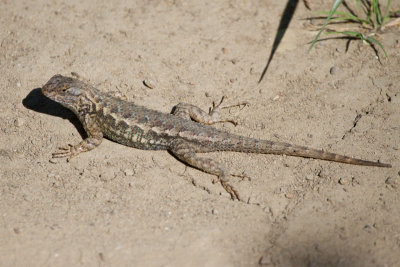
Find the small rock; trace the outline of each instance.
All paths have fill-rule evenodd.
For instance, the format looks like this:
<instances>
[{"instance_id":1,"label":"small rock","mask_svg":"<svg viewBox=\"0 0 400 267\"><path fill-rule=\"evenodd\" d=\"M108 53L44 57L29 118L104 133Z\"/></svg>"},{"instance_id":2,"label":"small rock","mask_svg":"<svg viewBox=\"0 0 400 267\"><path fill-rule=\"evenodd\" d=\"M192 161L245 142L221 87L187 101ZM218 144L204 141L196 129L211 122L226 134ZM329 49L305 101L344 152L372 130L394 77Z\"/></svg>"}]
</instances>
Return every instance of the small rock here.
<instances>
[{"instance_id":1,"label":"small rock","mask_svg":"<svg viewBox=\"0 0 400 267\"><path fill-rule=\"evenodd\" d=\"M306 176L306 180L313 180L314 179L314 175L313 174L309 174Z\"/></svg>"},{"instance_id":2,"label":"small rock","mask_svg":"<svg viewBox=\"0 0 400 267\"><path fill-rule=\"evenodd\" d=\"M125 169L124 172L125 176L133 176L134 175L134 171L131 169Z\"/></svg>"},{"instance_id":3,"label":"small rock","mask_svg":"<svg viewBox=\"0 0 400 267\"><path fill-rule=\"evenodd\" d=\"M144 80L143 83L144 85L150 89L154 89L155 87L155 81L153 79L149 78L148 78Z\"/></svg>"},{"instance_id":4,"label":"small rock","mask_svg":"<svg viewBox=\"0 0 400 267\"><path fill-rule=\"evenodd\" d=\"M56 159L52 158L48 161L53 164L57 164L58 163Z\"/></svg>"},{"instance_id":5,"label":"small rock","mask_svg":"<svg viewBox=\"0 0 400 267\"><path fill-rule=\"evenodd\" d=\"M18 81L16 85L18 85L16 86L20 88L21 87L21 83L19 82Z\"/></svg>"},{"instance_id":6,"label":"small rock","mask_svg":"<svg viewBox=\"0 0 400 267\"><path fill-rule=\"evenodd\" d=\"M219 213L218 210L214 209L212 209L212 214L217 215Z\"/></svg>"},{"instance_id":7,"label":"small rock","mask_svg":"<svg viewBox=\"0 0 400 267\"><path fill-rule=\"evenodd\" d=\"M399 182L392 178L393 177L388 177L385 181L385 183L395 189L399 186Z\"/></svg>"},{"instance_id":8,"label":"small rock","mask_svg":"<svg viewBox=\"0 0 400 267\"><path fill-rule=\"evenodd\" d=\"M270 256L262 256L259 261L259 265L270 265L272 263L271 258Z\"/></svg>"},{"instance_id":9,"label":"small rock","mask_svg":"<svg viewBox=\"0 0 400 267\"><path fill-rule=\"evenodd\" d=\"M395 41L394 48L400 48L400 39L399 39Z\"/></svg>"},{"instance_id":10,"label":"small rock","mask_svg":"<svg viewBox=\"0 0 400 267\"><path fill-rule=\"evenodd\" d=\"M345 178L340 178L339 180L339 184L344 185L348 184L349 182L349 180Z\"/></svg>"},{"instance_id":11,"label":"small rock","mask_svg":"<svg viewBox=\"0 0 400 267\"><path fill-rule=\"evenodd\" d=\"M333 75L337 73L338 69L336 66L334 66L330 68L330 74Z\"/></svg>"},{"instance_id":12,"label":"small rock","mask_svg":"<svg viewBox=\"0 0 400 267\"><path fill-rule=\"evenodd\" d=\"M19 127L23 126L24 122L24 119L20 118L18 118L14 120L14 126Z\"/></svg>"},{"instance_id":13,"label":"small rock","mask_svg":"<svg viewBox=\"0 0 400 267\"><path fill-rule=\"evenodd\" d=\"M286 193L285 196L287 199L293 199L294 195L291 193Z\"/></svg>"},{"instance_id":14,"label":"small rock","mask_svg":"<svg viewBox=\"0 0 400 267\"><path fill-rule=\"evenodd\" d=\"M277 94L273 99L273 101L276 101L280 99L281 95L279 94Z\"/></svg>"}]
</instances>

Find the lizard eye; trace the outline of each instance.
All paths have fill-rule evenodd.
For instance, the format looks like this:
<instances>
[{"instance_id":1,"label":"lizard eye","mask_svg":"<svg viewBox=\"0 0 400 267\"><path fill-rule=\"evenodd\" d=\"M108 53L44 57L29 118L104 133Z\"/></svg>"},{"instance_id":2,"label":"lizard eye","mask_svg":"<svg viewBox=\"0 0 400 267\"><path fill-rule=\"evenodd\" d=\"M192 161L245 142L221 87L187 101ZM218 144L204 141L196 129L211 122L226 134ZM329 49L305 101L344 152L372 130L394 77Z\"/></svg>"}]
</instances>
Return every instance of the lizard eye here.
<instances>
[{"instance_id":1,"label":"lizard eye","mask_svg":"<svg viewBox=\"0 0 400 267\"><path fill-rule=\"evenodd\" d=\"M67 88L65 91L72 95L77 96L81 95L83 93L81 89L74 87L70 87L72 88Z\"/></svg>"}]
</instances>

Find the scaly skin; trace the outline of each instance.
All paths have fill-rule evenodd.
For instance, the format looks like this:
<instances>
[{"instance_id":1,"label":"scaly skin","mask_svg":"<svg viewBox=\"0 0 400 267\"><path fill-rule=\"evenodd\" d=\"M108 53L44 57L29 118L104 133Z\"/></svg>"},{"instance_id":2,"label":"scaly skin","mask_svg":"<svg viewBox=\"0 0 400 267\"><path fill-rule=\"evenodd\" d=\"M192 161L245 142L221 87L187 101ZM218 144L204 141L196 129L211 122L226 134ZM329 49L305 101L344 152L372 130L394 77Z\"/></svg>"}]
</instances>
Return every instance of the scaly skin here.
<instances>
[{"instance_id":1,"label":"scaly skin","mask_svg":"<svg viewBox=\"0 0 400 267\"><path fill-rule=\"evenodd\" d=\"M231 151L251 153L274 154L280 154L333 161L357 165L384 167L391 167L391 165L382 163L363 160L309 148L280 142L276 142L245 137L218 130L208 125L220 122L236 122L229 120L220 120L218 113L222 102L207 113L195 106L189 104L181 103L174 107L173 114L165 114L112 96L100 91L81 79L66 77L59 75L55 75L41 88L44 95L74 112L83 125L88 137L75 146L69 145L62 148L57 152L53 153L53 157L57 158L66 157L70 159L83 152L89 151L100 145L104 135L112 140L127 146L148 150L168 150L181 160L186 163L205 172L217 175L222 185L232 198L240 200L238 192L229 184L230 170L216 161L208 158L199 157L196 153L219 151Z\"/></svg>"}]
</instances>

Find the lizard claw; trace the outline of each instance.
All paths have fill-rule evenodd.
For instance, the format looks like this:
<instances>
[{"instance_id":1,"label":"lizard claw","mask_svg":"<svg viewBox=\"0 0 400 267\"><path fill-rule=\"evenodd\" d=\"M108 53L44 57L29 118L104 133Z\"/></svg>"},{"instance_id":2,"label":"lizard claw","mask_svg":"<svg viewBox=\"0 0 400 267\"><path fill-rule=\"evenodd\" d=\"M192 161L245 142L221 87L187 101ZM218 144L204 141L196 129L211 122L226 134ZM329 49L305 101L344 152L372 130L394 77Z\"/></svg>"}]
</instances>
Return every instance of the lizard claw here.
<instances>
[{"instance_id":1,"label":"lizard claw","mask_svg":"<svg viewBox=\"0 0 400 267\"><path fill-rule=\"evenodd\" d=\"M242 178L242 180L247 179L249 181L251 181L251 177L247 174L244 172L241 174L231 174L231 176Z\"/></svg>"},{"instance_id":2,"label":"lizard claw","mask_svg":"<svg viewBox=\"0 0 400 267\"><path fill-rule=\"evenodd\" d=\"M231 195L231 199L233 200L238 199L236 200L241 201L241 199L237 190L233 188L234 187L227 182L221 181L221 183L225 190Z\"/></svg>"},{"instance_id":3,"label":"lizard claw","mask_svg":"<svg viewBox=\"0 0 400 267\"><path fill-rule=\"evenodd\" d=\"M215 121L218 122L227 122L231 123L235 126L237 126L239 124L237 120L232 119L228 119L222 120L218 119L219 115L218 114L220 110L220 109L224 109L233 107L240 106L238 107L244 106L244 107L250 104L248 101L243 101L239 103L233 105L225 106L221 107L221 106L224 101L226 97L227 96L223 96L218 104L217 105L214 101L212 104L212 108L209 109L209 115L213 117L214 117Z\"/></svg>"},{"instance_id":4,"label":"lizard claw","mask_svg":"<svg viewBox=\"0 0 400 267\"><path fill-rule=\"evenodd\" d=\"M218 105L217 103L216 105L215 101L212 102L212 106L213 107L209 108L209 114L212 115L213 113L217 113L220 109L220 106L224 100L225 96L222 96L221 100Z\"/></svg>"},{"instance_id":5,"label":"lizard claw","mask_svg":"<svg viewBox=\"0 0 400 267\"><path fill-rule=\"evenodd\" d=\"M239 107L239 109L242 105L243 107L243 108L250 105L250 102L248 101L243 101L232 105L221 107L221 109L224 109L234 107ZM218 108L221 105L225 97L226 96L223 96L220 102L217 106ZM214 103L213 104L214 106Z\"/></svg>"},{"instance_id":6,"label":"lizard claw","mask_svg":"<svg viewBox=\"0 0 400 267\"><path fill-rule=\"evenodd\" d=\"M52 154L52 158L60 158L67 157L67 161L70 161L71 158L77 155L76 151L75 150L73 145L69 144L68 145L63 147L59 147L59 150L53 153Z\"/></svg>"},{"instance_id":7,"label":"lizard claw","mask_svg":"<svg viewBox=\"0 0 400 267\"><path fill-rule=\"evenodd\" d=\"M216 105L214 101L213 100L212 106L213 104L212 110L217 109L219 109L221 104L222 104L226 96L222 96L220 103Z\"/></svg>"},{"instance_id":8,"label":"lizard claw","mask_svg":"<svg viewBox=\"0 0 400 267\"><path fill-rule=\"evenodd\" d=\"M232 119L225 119L223 120L219 119L219 113L220 109L228 108L230 107L237 106L237 105L222 107L221 106L221 105L226 97L227 96L223 96L218 104L217 105L214 101L212 104L212 108L209 109L209 115L214 118L214 122L227 122L231 123L235 126L237 126L239 124L236 120ZM239 105L241 105L240 103Z\"/></svg>"}]
</instances>

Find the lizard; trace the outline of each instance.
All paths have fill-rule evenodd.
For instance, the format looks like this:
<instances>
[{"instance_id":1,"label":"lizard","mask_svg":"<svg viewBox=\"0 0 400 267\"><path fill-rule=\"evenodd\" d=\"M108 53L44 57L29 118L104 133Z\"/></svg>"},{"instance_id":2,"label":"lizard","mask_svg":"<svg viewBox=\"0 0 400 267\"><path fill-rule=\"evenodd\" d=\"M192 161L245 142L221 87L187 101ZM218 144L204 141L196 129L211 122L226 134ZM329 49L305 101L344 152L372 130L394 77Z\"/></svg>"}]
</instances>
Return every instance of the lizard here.
<instances>
[{"instance_id":1,"label":"lizard","mask_svg":"<svg viewBox=\"0 0 400 267\"><path fill-rule=\"evenodd\" d=\"M72 111L80 121L88 136L78 144L61 147L52 154L53 159L67 157L68 161L79 154L94 149L100 145L104 137L126 146L144 150L167 150L184 163L200 170L217 176L218 180L233 200L240 200L239 192L229 183L231 174L229 169L222 164L210 158L198 156L197 152L202 153L218 151L229 151L249 153L288 155L293 156L318 159L357 165L383 167L391 168L391 164L369 161L287 143L252 138L238 135L214 128L212 124L223 122L236 122L232 120L224 120L219 118L219 113L223 99L218 105L213 104L213 108L208 113L194 105L184 103L180 103L175 106L171 114L159 112L116 97L110 94L99 90L75 73L71 74L75 77L68 77L56 74L41 88L42 94Z\"/></svg>"}]
</instances>

